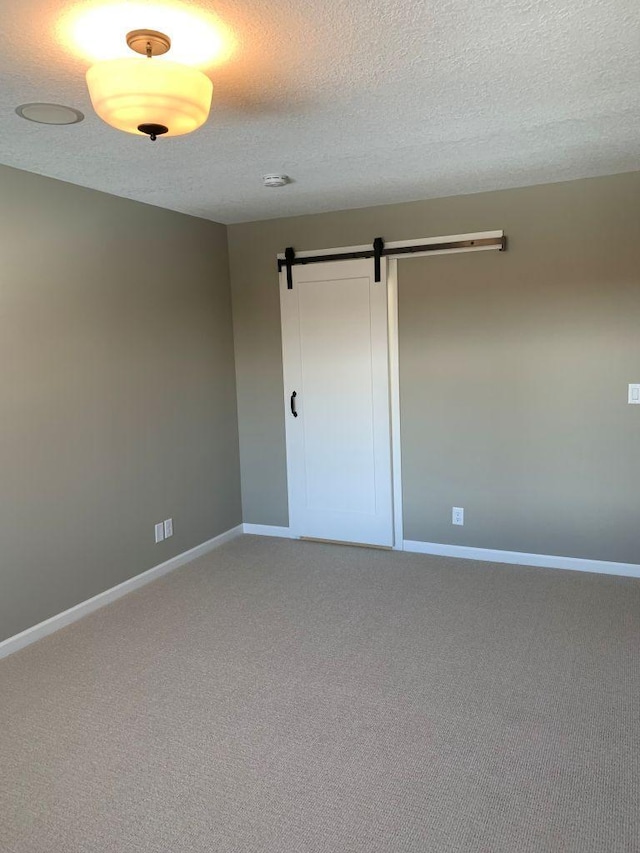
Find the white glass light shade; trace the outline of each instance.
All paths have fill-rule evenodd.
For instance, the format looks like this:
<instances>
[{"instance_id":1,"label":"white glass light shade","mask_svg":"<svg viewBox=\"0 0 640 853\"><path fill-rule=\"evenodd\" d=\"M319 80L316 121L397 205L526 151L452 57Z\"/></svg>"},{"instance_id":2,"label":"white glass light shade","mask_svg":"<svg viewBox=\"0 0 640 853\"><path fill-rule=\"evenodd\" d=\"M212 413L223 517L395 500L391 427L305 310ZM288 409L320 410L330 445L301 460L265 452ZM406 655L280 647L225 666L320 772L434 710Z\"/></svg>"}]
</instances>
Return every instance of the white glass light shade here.
<instances>
[{"instance_id":1,"label":"white glass light shade","mask_svg":"<svg viewBox=\"0 0 640 853\"><path fill-rule=\"evenodd\" d=\"M209 78L197 69L164 60L139 58L106 61L96 64L87 71L86 78L92 104L98 116L111 126L126 132L141 135L138 126L142 124L158 124L168 127L167 137L181 135L194 131L206 121L210 109L213 87Z\"/></svg>"}]
</instances>

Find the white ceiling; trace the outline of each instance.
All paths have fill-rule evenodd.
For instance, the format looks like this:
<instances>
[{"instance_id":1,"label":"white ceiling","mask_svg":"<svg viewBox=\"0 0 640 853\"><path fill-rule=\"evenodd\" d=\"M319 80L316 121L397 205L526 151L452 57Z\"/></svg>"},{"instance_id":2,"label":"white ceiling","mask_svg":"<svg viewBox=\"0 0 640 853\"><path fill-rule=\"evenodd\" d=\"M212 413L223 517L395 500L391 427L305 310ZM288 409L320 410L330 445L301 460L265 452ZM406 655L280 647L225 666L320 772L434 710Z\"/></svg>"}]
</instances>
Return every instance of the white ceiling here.
<instances>
[{"instance_id":1,"label":"white ceiling","mask_svg":"<svg viewBox=\"0 0 640 853\"><path fill-rule=\"evenodd\" d=\"M8 165L226 223L466 193L640 169L640 3L636 0L324 0L209 0L169 5L213 10L233 31L238 46L227 61L207 70L214 83L214 104L208 124L191 136L152 142L108 128L92 111L83 78L89 62L61 43L59 21L71 8L98 4L49 0L0 0L4 42L0 54L0 161ZM34 100L68 104L86 113L85 122L71 127L48 127L27 122L14 115L15 106ZM272 171L289 173L296 182L280 190L262 188L261 175Z\"/></svg>"}]
</instances>

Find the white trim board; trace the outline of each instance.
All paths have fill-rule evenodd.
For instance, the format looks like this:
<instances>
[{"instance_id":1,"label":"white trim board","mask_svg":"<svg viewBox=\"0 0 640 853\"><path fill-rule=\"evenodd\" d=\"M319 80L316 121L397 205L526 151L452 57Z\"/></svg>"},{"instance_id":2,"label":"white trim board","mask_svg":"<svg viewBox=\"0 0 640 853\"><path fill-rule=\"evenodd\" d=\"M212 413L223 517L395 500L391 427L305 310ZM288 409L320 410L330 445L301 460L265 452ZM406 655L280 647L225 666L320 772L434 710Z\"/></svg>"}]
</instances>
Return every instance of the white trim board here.
<instances>
[{"instance_id":1,"label":"white trim board","mask_svg":"<svg viewBox=\"0 0 640 853\"><path fill-rule=\"evenodd\" d=\"M403 545L405 551L410 552L482 561L579 571L640 578L640 564L613 562L596 560L508 551L408 540L404 540Z\"/></svg>"},{"instance_id":2,"label":"white trim board","mask_svg":"<svg viewBox=\"0 0 640 853\"><path fill-rule=\"evenodd\" d=\"M0 642L0 659L5 657L35 642L80 619L94 611L167 574L235 538L243 534L243 525L239 525L203 543L86 600L44 621Z\"/></svg>"},{"instance_id":3,"label":"white trim board","mask_svg":"<svg viewBox=\"0 0 640 853\"><path fill-rule=\"evenodd\" d=\"M255 535L271 537L289 538L287 539L295 538L289 527L266 525L247 523L242 524L242 533L250 535Z\"/></svg>"},{"instance_id":4,"label":"white trim board","mask_svg":"<svg viewBox=\"0 0 640 853\"><path fill-rule=\"evenodd\" d=\"M389 383L391 429L392 477L393 482L394 550L402 550L403 544L402 461L400 426L401 422L399 376L399 330L398 307L398 279L397 260L389 258L387 270L388 332Z\"/></svg>"}]
</instances>

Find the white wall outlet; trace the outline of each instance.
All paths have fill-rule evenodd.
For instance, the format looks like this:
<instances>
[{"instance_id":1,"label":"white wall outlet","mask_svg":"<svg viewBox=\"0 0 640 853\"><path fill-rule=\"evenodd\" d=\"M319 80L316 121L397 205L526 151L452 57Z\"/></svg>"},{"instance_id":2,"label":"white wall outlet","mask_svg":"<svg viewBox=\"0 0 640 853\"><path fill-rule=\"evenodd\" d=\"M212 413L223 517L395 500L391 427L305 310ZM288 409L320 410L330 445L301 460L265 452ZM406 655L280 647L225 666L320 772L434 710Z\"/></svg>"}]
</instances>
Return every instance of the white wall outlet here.
<instances>
[{"instance_id":1,"label":"white wall outlet","mask_svg":"<svg viewBox=\"0 0 640 853\"><path fill-rule=\"evenodd\" d=\"M640 384L629 384L628 389L628 404L640 404Z\"/></svg>"},{"instance_id":2,"label":"white wall outlet","mask_svg":"<svg viewBox=\"0 0 640 853\"><path fill-rule=\"evenodd\" d=\"M163 541L165 537L164 528L163 522L155 524L155 542L156 544Z\"/></svg>"},{"instance_id":3,"label":"white wall outlet","mask_svg":"<svg viewBox=\"0 0 640 853\"><path fill-rule=\"evenodd\" d=\"M464 525L464 508L458 507L452 507L452 525Z\"/></svg>"},{"instance_id":4,"label":"white wall outlet","mask_svg":"<svg viewBox=\"0 0 640 853\"><path fill-rule=\"evenodd\" d=\"M171 537L173 534L173 522L172 517L164 521L164 539Z\"/></svg>"}]
</instances>

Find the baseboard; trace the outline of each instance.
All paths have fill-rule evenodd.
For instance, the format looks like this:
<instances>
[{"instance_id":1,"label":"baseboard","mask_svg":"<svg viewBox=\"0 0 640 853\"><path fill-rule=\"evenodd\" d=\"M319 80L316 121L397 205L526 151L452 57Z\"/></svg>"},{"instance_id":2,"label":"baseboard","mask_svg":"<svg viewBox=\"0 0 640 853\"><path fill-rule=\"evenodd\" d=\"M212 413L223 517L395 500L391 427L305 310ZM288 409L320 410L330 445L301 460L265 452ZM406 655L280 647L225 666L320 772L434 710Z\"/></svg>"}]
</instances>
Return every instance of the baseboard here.
<instances>
[{"instance_id":1,"label":"baseboard","mask_svg":"<svg viewBox=\"0 0 640 853\"><path fill-rule=\"evenodd\" d=\"M0 659L5 657L43 638L139 588L167 574L235 538L243 534L288 538L295 538L288 527L262 525L245 523L237 526L130 579L66 610L0 643ZM403 550L410 552L482 561L589 572L640 578L640 564L625 563L497 550L409 540L403 540Z\"/></svg>"},{"instance_id":2,"label":"baseboard","mask_svg":"<svg viewBox=\"0 0 640 853\"><path fill-rule=\"evenodd\" d=\"M588 559L497 550L408 540L403 541L403 550L410 552L484 561L579 571L640 578L640 564L612 562Z\"/></svg>"},{"instance_id":3,"label":"baseboard","mask_svg":"<svg viewBox=\"0 0 640 853\"><path fill-rule=\"evenodd\" d=\"M38 624L0 642L0 659L5 657L46 636L80 619L94 611L163 576L235 538L243 534L243 524L231 529L207 541L125 581Z\"/></svg>"},{"instance_id":4,"label":"baseboard","mask_svg":"<svg viewBox=\"0 0 640 853\"><path fill-rule=\"evenodd\" d=\"M244 523L242 527L245 534L285 538L295 538L288 527Z\"/></svg>"}]
</instances>

